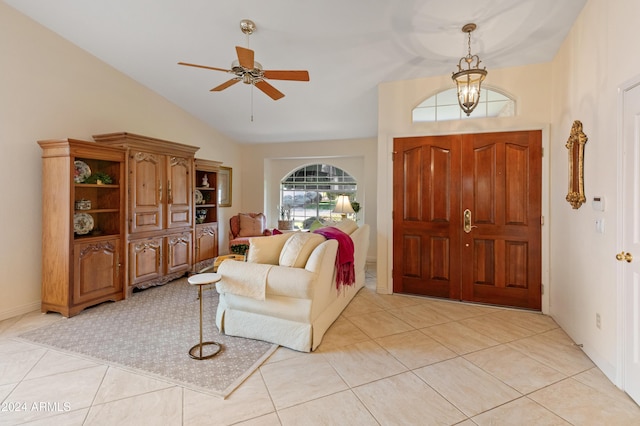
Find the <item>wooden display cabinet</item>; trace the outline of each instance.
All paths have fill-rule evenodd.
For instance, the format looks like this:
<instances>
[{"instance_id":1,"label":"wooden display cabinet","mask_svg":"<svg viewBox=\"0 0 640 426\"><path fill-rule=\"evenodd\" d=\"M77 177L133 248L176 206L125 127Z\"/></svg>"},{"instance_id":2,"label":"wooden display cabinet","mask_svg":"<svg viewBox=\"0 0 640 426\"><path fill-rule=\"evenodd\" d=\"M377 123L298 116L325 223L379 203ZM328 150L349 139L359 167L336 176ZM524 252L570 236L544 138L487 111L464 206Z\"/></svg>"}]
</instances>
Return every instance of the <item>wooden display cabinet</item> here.
<instances>
[{"instance_id":1,"label":"wooden display cabinet","mask_svg":"<svg viewBox=\"0 0 640 426\"><path fill-rule=\"evenodd\" d=\"M195 238L194 271L197 272L213 264L214 260L218 255L219 241L218 223L217 182L217 173L220 168L221 162L199 159L195 159L195 197L194 201L195 205Z\"/></svg>"},{"instance_id":2,"label":"wooden display cabinet","mask_svg":"<svg viewBox=\"0 0 640 426\"><path fill-rule=\"evenodd\" d=\"M69 317L87 307L108 300L120 300L136 288L140 289L163 284L210 265L218 254L217 173L221 163L193 158L198 147L122 132L93 136L95 143L73 139L39 141L43 151L43 199L42 312L55 311ZM202 199L195 202L196 188Z\"/></svg>"},{"instance_id":3,"label":"wooden display cabinet","mask_svg":"<svg viewBox=\"0 0 640 426\"><path fill-rule=\"evenodd\" d=\"M75 315L85 308L109 300L120 300L126 296L123 268L125 261L124 248L125 192L125 152L121 149L100 146L93 142L71 139L38 141L42 151L42 303L41 308L43 312L56 311L67 317ZM99 175L107 176L111 183L97 182L94 178Z\"/></svg>"}]
</instances>

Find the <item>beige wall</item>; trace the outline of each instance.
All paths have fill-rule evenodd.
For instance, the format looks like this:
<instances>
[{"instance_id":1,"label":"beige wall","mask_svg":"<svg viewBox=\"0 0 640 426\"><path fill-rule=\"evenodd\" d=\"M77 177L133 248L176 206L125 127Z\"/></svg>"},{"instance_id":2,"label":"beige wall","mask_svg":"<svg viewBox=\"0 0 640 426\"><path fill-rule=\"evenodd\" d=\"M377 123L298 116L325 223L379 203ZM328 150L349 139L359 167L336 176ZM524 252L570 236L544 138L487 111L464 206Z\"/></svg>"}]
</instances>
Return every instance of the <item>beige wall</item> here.
<instances>
[{"instance_id":1,"label":"beige wall","mask_svg":"<svg viewBox=\"0 0 640 426\"><path fill-rule=\"evenodd\" d=\"M619 373L618 360L617 322L619 311L617 303L617 263L614 256L619 250L617 238L617 145L618 89L629 80L640 76L640 58L637 54L637 20L640 15L640 3L636 0L590 0L575 23L553 62L551 109L552 113L551 224L551 269L552 273L551 314L576 342L584 345L584 350L611 379ZM577 210L573 210L565 200L567 188L567 152L564 148L573 120L580 120L589 139L585 147L585 190L587 203ZM595 212L590 201L595 196L605 196L606 208L604 213ZM595 218L605 218L605 234L595 233ZM596 328L595 313L601 314L601 329Z\"/></svg>"},{"instance_id":2,"label":"beige wall","mask_svg":"<svg viewBox=\"0 0 640 426\"><path fill-rule=\"evenodd\" d=\"M0 211L0 236L3 243L0 247L0 320L40 308L41 246L41 152L36 140L69 137L91 140L91 134L125 131L171 140L202 147L196 156L222 161L227 165L237 166L239 157L238 146L176 106L17 12L4 3L0 2L0 141L0 181L2 185L2 207ZM236 195L242 197L239 184ZM225 223L223 210L221 221Z\"/></svg>"},{"instance_id":3,"label":"beige wall","mask_svg":"<svg viewBox=\"0 0 640 426\"><path fill-rule=\"evenodd\" d=\"M265 212L271 228L277 225L277 206L279 202L279 182L292 171L302 166L322 162L334 165L343 169L356 178L358 185L357 199L362 203L362 209L359 215L359 223L367 223L371 226L370 245L367 259L374 262L376 253L376 171L377 164L376 153L376 139L361 139L269 144L242 145L242 178L243 183L241 205L245 211Z\"/></svg>"}]
</instances>

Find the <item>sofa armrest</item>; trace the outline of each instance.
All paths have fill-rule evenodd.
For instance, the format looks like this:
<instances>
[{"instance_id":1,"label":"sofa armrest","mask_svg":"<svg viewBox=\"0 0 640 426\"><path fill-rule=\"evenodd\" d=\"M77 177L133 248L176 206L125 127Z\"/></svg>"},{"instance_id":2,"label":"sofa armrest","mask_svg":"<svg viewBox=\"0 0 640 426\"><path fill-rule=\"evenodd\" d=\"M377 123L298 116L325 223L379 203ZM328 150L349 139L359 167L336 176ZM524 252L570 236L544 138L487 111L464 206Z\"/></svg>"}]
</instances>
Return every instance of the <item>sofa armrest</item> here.
<instances>
[{"instance_id":1,"label":"sofa armrest","mask_svg":"<svg viewBox=\"0 0 640 426\"><path fill-rule=\"evenodd\" d=\"M305 269L310 272L319 273L328 262L329 261L331 265L334 265L338 247L338 242L335 240L326 240L317 246L310 255L305 265Z\"/></svg>"},{"instance_id":2,"label":"sofa armrest","mask_svg":"<svg viewBox=\"0 0 640 426\"><path fill-rule=\"evenodd\" d=\"M317 279L317 274L308 271L302 268L295 268L283 266L273 266L270 270L267 277L267 286L266 291L268 300L270 295L281 296L303 299L311 299L313 294L313 288Z\"/></svg>"}]
</instances>

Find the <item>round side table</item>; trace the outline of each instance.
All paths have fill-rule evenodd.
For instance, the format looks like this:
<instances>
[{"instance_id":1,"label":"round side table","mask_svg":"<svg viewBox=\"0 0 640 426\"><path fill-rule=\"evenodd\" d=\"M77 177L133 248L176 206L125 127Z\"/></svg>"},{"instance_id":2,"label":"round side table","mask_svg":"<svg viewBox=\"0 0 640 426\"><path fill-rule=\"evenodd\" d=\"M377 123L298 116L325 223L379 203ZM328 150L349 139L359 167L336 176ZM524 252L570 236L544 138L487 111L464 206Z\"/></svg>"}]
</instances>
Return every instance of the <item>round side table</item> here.
<instances>
[{"instance_id":1,"label":"round side table","mask_svg":"<svg viewBox=\"0 0 640 426\"><path fill-rule=\"evenodd\" d=\"M199 343L192 347L189 351L189 356L194 359L199 360L209 359L217 354L222 348L221 344L212 341L208 342L203 342L203 305L202 288L203 286L215 283L221 280L221 275L216 273L203 273L190 276L188 279L189 284L198 286L198 296L200 303L200 339ZM203 353L203 348L206 346L214 346L212 353L205 355Z\"/></svg>"}]
</instances>

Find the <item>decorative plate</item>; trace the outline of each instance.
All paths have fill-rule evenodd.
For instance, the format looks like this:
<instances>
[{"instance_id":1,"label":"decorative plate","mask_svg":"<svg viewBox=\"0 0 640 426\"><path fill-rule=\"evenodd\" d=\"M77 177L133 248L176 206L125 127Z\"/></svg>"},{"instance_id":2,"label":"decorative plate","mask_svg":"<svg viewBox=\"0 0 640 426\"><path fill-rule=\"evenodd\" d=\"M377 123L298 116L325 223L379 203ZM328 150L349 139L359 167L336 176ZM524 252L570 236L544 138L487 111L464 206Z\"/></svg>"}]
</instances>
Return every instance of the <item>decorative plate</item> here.
<instances>
[{"instance_id":1,"label":"decorative plate","mask_svg":"<svg viewBox=\"0 0 640 426\"><path fill-rule=\"evenodd\" d=\"M73 162L75 166L74 181L76 183L83 183L91 174L91 170L89 166L83 161L78 160Z\"/></svg>"},{"instance_id":2,"label":"decorative plate","mask_svg":"<svg viewBox=\"0 0 640 426\"><path fill-rule=\"evenodd\" d=\"M203 194L198 190L196 188L195 193L195 203L198 204L203 204L204 202Z\"/></svg>"},{"instance_id":3,"label":"decorative plate","mask_svg":"<svg viewBox=\"0 0 640 426\"><path fill-rule=\"evenodd\" d=\"M87 234L92 231L94 226L94 222L93 218L90 214L86 213L75 213L74 216L74 232L79 235L83 235Z\"/></svg>"}]
</instances>

